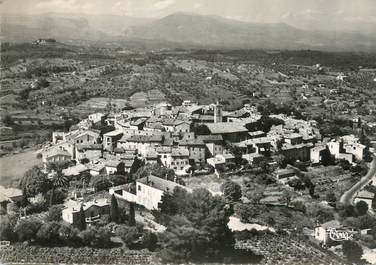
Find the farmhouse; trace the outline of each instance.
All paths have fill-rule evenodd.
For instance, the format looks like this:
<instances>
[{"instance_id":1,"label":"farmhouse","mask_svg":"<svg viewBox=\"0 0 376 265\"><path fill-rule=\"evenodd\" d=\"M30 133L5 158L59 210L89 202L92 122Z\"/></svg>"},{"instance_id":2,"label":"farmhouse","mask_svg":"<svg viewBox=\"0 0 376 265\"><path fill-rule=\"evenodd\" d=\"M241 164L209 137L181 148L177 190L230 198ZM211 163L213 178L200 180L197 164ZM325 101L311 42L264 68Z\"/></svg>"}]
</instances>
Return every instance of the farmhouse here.
<instances>
[{"instance_id":1,"label":"farmhouse","mask_svg":"<svg viewBox=\"0 0 376 265\"><path fill-rule=\"evenodd\" d=\"M129 187L129 185L123 185L115 187L110 188L109 192L120 198L128 201L137 203L139 205L143 206L147 209L152 210L158 209L161 200L164 193L172 193L175 188L178 187L187 190L189 193L191 190L181 185L174 182L150 175L149 176L136 180L136 188L135 190Z\"/></svg>"},{"instance_id":2,"label":"farmhouse","mask_svg":"<svg viewBox=\"0 0 376 265\"><path fill-rule=\"evenodd\" d=\"M62 210L62 219L66 222L75 226L79 225L80 219L80 210L82 205L82 207L85 215L85 219L86 223L90 225L95 223L104 215L109 215L110 209L110 204L107 198L102 198L93 201L81 203L81 202L70 200L65 204L66 208Z\"/></svg>"}]
</instances>

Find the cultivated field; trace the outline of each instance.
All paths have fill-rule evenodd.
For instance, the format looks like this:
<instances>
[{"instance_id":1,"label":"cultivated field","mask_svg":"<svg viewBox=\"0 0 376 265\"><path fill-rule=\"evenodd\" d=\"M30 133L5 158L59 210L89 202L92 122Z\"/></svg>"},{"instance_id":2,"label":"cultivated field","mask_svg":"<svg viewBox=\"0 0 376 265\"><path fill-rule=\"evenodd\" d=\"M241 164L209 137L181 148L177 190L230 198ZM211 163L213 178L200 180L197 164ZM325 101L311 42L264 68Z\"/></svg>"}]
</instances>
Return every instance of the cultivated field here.
<instances>
[{"instance_id":1,"label":"cultivated field","mask_svg":"<svg viewBox=\"0 0 376 265\"><path fill-rule=\"evenodd\" d=\"M17 184L19 179L23 176L26 171L31 168L35 165L41 164L41 160L36 159L35 149L32 149L25 152L4 157L0 157L0 184L4 186L13 186Z\"/></svg>"}]
</instances>

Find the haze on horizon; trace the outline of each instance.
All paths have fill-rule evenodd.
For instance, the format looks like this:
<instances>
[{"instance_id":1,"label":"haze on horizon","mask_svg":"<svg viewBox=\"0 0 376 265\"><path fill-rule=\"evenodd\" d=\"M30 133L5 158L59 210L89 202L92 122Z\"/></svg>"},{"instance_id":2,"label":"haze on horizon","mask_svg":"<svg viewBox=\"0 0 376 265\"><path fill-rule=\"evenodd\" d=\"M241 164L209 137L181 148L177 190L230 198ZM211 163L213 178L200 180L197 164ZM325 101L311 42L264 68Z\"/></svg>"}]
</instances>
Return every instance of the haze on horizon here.
<instances>
[{"instance_id":1,"label":"haze on horizon","mask_svg":"<svg viewBox=\"0 0 376 265\"><path fill-rule=\"evenodd\" d=\"M250 22L263 23L279 23L283 22L296 27L306 29L363 32L368 32L376 27L376 1L372 0L278 0L164 0L26 0L0 0L0 13L10 13L20 15L32 15L51 12L58 13L126 16L148 18L160 18L175 12L184 12L205 15L216 15L228 18Z\"/></svg>"}]
</instances>

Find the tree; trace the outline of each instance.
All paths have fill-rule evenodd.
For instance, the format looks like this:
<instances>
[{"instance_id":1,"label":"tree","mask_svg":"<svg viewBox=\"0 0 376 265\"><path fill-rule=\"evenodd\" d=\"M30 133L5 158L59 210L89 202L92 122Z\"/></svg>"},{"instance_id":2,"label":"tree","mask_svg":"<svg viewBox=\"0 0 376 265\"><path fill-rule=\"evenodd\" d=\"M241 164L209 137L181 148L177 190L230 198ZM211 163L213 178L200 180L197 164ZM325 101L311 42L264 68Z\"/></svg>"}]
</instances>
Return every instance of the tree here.
<instances>
[{"instance_id":1,"label":"tree","mask_svg":"<svg viewBox=\"0 0 376 265\"><path fill-rule=\"evenodd\" d=\"M104 227L100 227L99 229L95 229L90 227L90 228L80 232L79 235L83 244L87 246L96 247L108 247L111 243L111 232L108 228Z\"/></svg>"},{"instance_id":2,"label":"tree","mask_svg":"<svg viewBox=\"0 0 376 265\"><path fill-rule=\"evenodd\" d=\"M82 186L85 187L88 185L89 185L91 178L92 177L90 173L86 171L84 173L83 171L80 175L80 178L82 182Z\"/></svg>"},{"instance_id":3,"label":"tree","mask_svg":"<svg viewBox=\"0 0 376 265\"><path fill-rule=\"evenodd\" d=\"M231 146L233 145L227 147L229 148L231 153L234 155L235 163L237 166L241 165L243 160L242 158L242 154L243 154L241 149L239 147L235 146Z\"/></svg>"},{"instance_id":4,"label":"tree","mask_svg":"<svg viewBox=\"0 0 376 265\"><path fill-rule=\"evenodd\" d=\"M135 206L133 202L130 202L129 205L129 215L128 222L129 226L134 226L136 225L135 216Z\"/></svg>"},{"instance_id":5,"label":"tree","mask_svg":"<svg viewBox=\"0 0 376 265\"><path fill-rule=\"evenodd\" d=\"M129 173L132 178L133 176L141 167L145 165L145 161L144 160L137 157L135 157L130 170L130 173Z\"/></svg>"},{"instance_id":6,"label":"tree","mask_svg":"<svg viewBox=\"0 0 376 265\"><path fill-rule=\"evenodd\" d=\"M280 154L273 156L273 160L277 163L280 168L286 168L287 164L287 160L285 156L283 154ZM282 147L282 141L277 140L279 141L277 141L277 147L279 151Z\"/></svg>"},{"instance_id":7,"label":"tree","mask_svg":"<svg viewBox=\"0 0 376 265\"><path fill-rule=\"evenodd\" d=\"M44 193L47 192L50 186L50 183L46 175L42 172L40 168L36 166L34 166L34 167L27 171L25 173L23 177L20 182L20 187L22 190L26 192L26 197L31 197L36 195L40 193Z\"/></svg>"},{"instance_id":8,"label":"tree","mask_svg":"<svg viewBox=\"0 0 376 265\"><path fill-rule=\"evenodd\" d=\"M82 158L84 159L81 159L80 163L82 164L86 164L90 162L91 161L87 158Z\"/></svg>"},{"instance_id":9,"label":"tree","mask_svg":"<svg viewBox=\"0 0 376 265\"><path fill-rule=\"evenodd\" d=\"M324 166L326 166L333 165L334 163L334 159L330 152L329 148L327 146L326 149L322 150L321 153L321 161Z\"/></svg>"},{"instance_id":10,"label":"tree","mask_svg":"<svg viewBox=\"0 0 376 265\"><path fill-rule=\"evenodd\" d=\"M62 215L62 210L63 206L58 205L54 205L49 208L47 220L50 221L54 221L58 222L61 221Z\"/></svg>"},{"instance_id":11,"label":"tree","mask_svg":"<svg viewBox=\"0 0 376 265\"><path fill-rule=\"evenodd\" d=\"M38 231L42 224L39 220L37 220L34 218L30 218L28 219L21 219L17 224L14 230L17 235L19 240L24 241L31 241L36 239L36 235Z\"/></svg>"},{"instance_id":12,"label":"tree","mask_svg":"<svg viewBox=\"0 0 376 265\"><path fill-rule=\"evenodd\" d=\"M167 229L162 238L161 243L162 248L161 255L162 259L166 261L176 259L177 261L214 260L218 261L233 251L234 241L233 235L227 225L229 221L229 217L233 212L224 198L220 196L214 196L208 191L204 189L195 189L192 193L182 192L176 187L173 192L173 196L178 205L182 205L177 210L177 214L168 219ZM168 214L160 210L161 215ZM161 209L165 208L162 205Z\"/></svg>"},{"instance_id":13,"label":"tree","mask_svg":"<svg viewBox=\"0 0 376 265\"><path fill-rule=\"evenodd\" d=\"M79 216L78 229L81 230L81 231L86 229L86 218L85 213L83 207L83 205L81 205L80 210Z\"/></svg>"},{"instance_id":14,"label":"tree","mask_svg":"<svg viewBox=\"0 0 376 265\"><path fill-rule=\"evenodd\" d=\"M140 234L138 229L134 226L130 227L123 225L116 228L116 235L120 237L127 246L127 247L132 248L136 241L137 240L140 238Z\"/></svg>"},{"instance_id":15,"label":"tree","mask_svg":"<svg viewBox=\"0 0 376 265\"><path fill-rule=\"evenodd\" d=\"M47 192L46 195L47 198L50 198L49 206L50 204L51 206L51 197L52 199L52 205L59 204L63 204L67 196L67 192L63 189L59 188L55 189L52 189Z\"/></svg>"},{"instance_id":16,"label":"tree","mask_svg":"<svg viewBox=\"0 0 376 265\"><path fill-rule=\"evenodd\" d=\"M206 256L205 252L208 247L208 238L206 238L206 233L194 227L192 223L183 216L173 216L172 219L171 226L169 226L163 234L162 233L160 239L161 251L158 253L163 261L169 263L183 263L190 260L198 260Z\"/></svg>"},{"instance_id":17,"label":"tree","mask_svg":"<svg viewBox=\"0 0 376 265\"><path fill-rule=\"evenodd\" d=\"M343 168L342 169L346 170L350 170L351 166L351 165L348 160L342 159L339 161L339 165Z\"/></svg>"},{"instance_id":18,"label":"tree","mask_svg":"<svg viewBox=\"0 0 376 265\"><path fill-rule=\"evenodd\" d=\"M110 216L110 220L113 222L118 223L119 221L119 210L117 200L114 194L113 193L111 199Z\"/></svg>"},{"instance_id":19,"label":"tree","mask_svg":"<svg viewBox=\"0 0 376 265\"><path fill-rule=\"evenodd\" d=\"M361 257L363 256L363 250L361 246L356 242L347 240L348 241L344 241L342 245L342 250L344 255L350 263L357 263L361 261Z\"/></svg>"},{"instance_id":20,"label":"tree","mask_svg":"<svg viewBox=\"0 0 376 265\"><path fill-rule=\"evenodd\" d=\"M96 191L108 190L112 185L112 184L107 175L97 175L92 178L92 184Z\"/></svg>"},{"instance_id":21,"label":"tree","mask_svg":"<svg viewBox=\"0 0 376 265\"><path fill-rule=\"evenodd\" d=\"M54 193L56 188L67 187L69 182L67 178L63 175L61 171L58 171L54 176L51 181L52 187L50 197L50 206L54 205L53 204L54 197Z\"/></svg>"},{"instance_id":22,"label":"tree","mask_svg":"<svg viewBox=\"0 0 376 265\"><path fill-rule=\"evenodd\" d=\"M231 202L235 202L240 201L240 200L242 196L241 186L238 184L232 181L229 180L224 183L223 183L221 188L226 199Z\"/></svg>"},{"instance_id":23,"label":"tree","mask_svg":"<svg viewBox=\"0 0 376 265\"><path fill-rule=\"evenodd\" d=\"M12 217L8 215L2 215L0 219L0 240L3 241L13 241L15 240L17 235L14 233L13 228L14 230L14 225L12 221Z\"/></svg>"},{"instance_id":24,"label":"tree","mask_svg":"<svg viewBox=\"0 0 376 265\"><path fill-rule=\"evenodd\" d=\"M158 240L157 235L152 232L148 230L144 230L143 234L141 238L141 245L143 248L147 248L149 251L153 251L155 250L157 246Z\"/></svg>"},{"instance_id":25,"label":"tree","mask_svg":"<svg viewBox=\"0 0 376 265\"><path fill-rule=\"evenodd\" d=\"M24 208L25 207L29 204L28 197L27 199L27 194L26 187L24 187L23 190L22 194L22 198L20 202L20 206Z\"/></svg>"},{"instance_id":26,"label":"tree","mask_svg":"<svg viewBox=\"0 0 376 265\"><path fill-rule=\"evenodd\" d=\"M368 204L365 202L361 200L356 203L355 207L357 214L361 216L366 214L368 211Z\"/></svg>"},{"instance_id":27,"label":"tree","mask_svg":"<svg viewBox=\"0 0 376 265\"><path fill-rule=\"evenodd\" d=\"M334 193L335 192L330 192L326 194L326 201L333 203L336 202L336 197Z\"/></svg>"},{"instance_id":28,"label":"tree","mask_svg":"<svg viewBox=\"0 0 376 265\"><path fill-rule=\"evenodd\" d=\"M59 240L66 245L78 246L81 245L81 240L78 235L79 234L79 230L70 225L68 225L62 224L59 229L58 232Z\"/></svg>"},{"instance_id":29,"label":"tree","mask_svg":"<svg viewBox=\"0 0 376 265\"><path fill-rule=\"evenodd\" d=\"M173 181L175 177L175 175L174 170L166 168L166 167L157 163L155 164L147 164L138 169L136 173L132 176L133 179L137 179L145 177L151 174L157 177L170 180Z\"/></svg>"},{"instance_id":30,"label":"tree","mask_svg":"<svg viewBox=\"0 0 376 265\"><path fill-rule=\"evenodd\" d=\"M55 244L59 242L59 234L60 224L56 222L49 222L41 225L37 233L37 239L40 243L49 244Z\"/></svg>"}]
</instances>

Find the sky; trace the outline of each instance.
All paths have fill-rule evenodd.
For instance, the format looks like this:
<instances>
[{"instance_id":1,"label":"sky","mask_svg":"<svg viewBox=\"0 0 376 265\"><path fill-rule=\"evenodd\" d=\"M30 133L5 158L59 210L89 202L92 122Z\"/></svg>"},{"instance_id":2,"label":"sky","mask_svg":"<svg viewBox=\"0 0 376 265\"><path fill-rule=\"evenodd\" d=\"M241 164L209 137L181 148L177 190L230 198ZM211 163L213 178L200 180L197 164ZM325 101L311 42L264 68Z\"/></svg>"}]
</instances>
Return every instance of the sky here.
<instances>
[{"instance_id":1,"label":"sky","mask_svg":"<svg viewBox=\"0 0 376 265\"><path fill-rule=\"evenodd\" d=\"M297 25L301 24L307 26L315 23L323 27L329 23L338 27L342 27L362 23L376 23L376 0L0 0L0 11L6 13L31 14L48 12L69 13L104 14L122 15L140 17L162 17L175 12L182 12L195 13L205 15L216 15L239 20L262 23L267 23L284 22Z\"/></svg>"}]
</instances>

